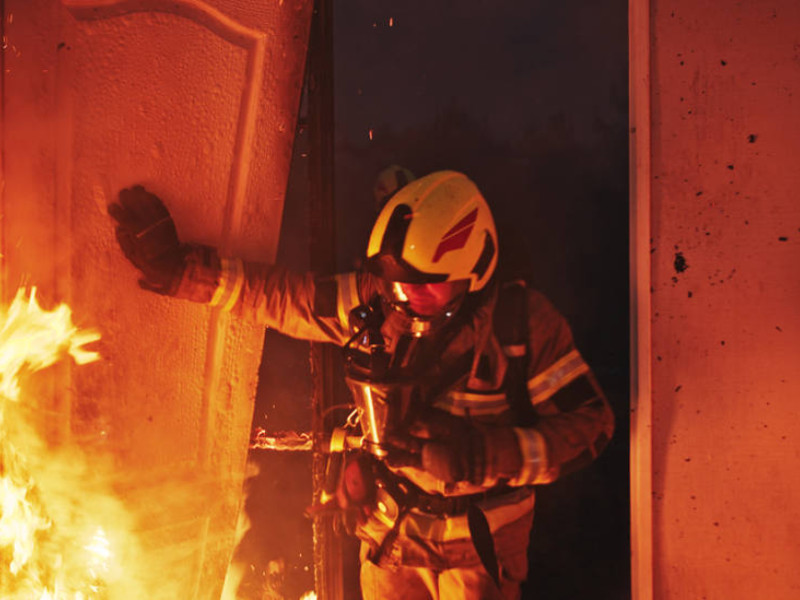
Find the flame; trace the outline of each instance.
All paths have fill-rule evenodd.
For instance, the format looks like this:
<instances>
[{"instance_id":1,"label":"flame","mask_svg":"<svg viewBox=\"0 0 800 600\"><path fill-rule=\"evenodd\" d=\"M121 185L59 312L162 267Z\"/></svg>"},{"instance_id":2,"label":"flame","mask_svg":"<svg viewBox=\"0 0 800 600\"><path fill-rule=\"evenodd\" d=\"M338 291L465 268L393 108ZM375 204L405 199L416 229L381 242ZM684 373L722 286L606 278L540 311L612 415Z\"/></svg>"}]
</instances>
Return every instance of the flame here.
<instances>
[{"instance_id":1,"label":"flame","mask_svg":"<svg viewBox=\"0 0 800 600\"><path fill-rule=\"evenodd\" d=\"M246 563L236 560L232 560L229 566L224 582L220 600L239 600L238 592L239 587L245 575L247 568ZM241 509L239 513L236 532L236 546L238 547L244 537L251 527L251 522L245 510Z\"/></svg>"},{"instance_id":2,"label":"flame","mask_svg":"<svg viewBox=\"0 0 800 600\"><path fill-rule=\"evenodd\" d=\"M78 449L51 449L24 419L20 375L43 369L69 355L79 365L99 360L98 353L85 349L84 345L99 339L99 333L80 330L73 324L69 307L63 304L51 311L39 307L34 287L30 292L20 288L10 306L0 308L0 597L7 600L91 600L146 597L133 577L120 566L138 550L127 511L108 489L98 481L99 465L90 462Z\"/></svg>"},{"instance_id":3,"label":"flame","mask_svg":"<svg viewBox=\"0 0 800 600\"><path fill-rule=\"evenodd\" d=\"M18 290L13 302L7 310L0 310L0 394L4 400L17 401L19 396L19 375L22 368L26 367L31 371L37 371L54 364L65 352L73 357L76 363L85 364L99 359L99 355L95 352L84 350L84 345L100 338L99 334L91 331L80 331L72 324L70 308L63 303L51 312L43 310L36 299L36 288L32 288L28 299L24 289Z\"/></svg>"}]
</instances>

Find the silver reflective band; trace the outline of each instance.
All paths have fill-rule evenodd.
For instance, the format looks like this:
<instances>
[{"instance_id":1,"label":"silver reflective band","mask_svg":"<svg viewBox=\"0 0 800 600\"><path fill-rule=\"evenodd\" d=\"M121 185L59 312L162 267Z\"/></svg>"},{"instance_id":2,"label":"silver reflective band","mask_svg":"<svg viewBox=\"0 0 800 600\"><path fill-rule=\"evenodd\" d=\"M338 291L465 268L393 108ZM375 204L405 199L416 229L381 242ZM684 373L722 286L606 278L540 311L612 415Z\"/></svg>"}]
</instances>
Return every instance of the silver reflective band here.
<instances>
[{"instance_id":1,"label":"silver reflective band","mask_svg":"<svg viewBox=\"0 0 800 600\"><path fill-rule=\"evenodd\" d=\"M209 304L212 306L218 306L225 311L230 311L236 304L238 300L244 284L244 267L243 262L239 259L232 259L220 258L221 267L219 283Z\"/></svg>"},{"instance_id":2,"label":"silver reflective band","mask_svg":"<svg viewBox=\"0 0 800 600\"><path fill-rule=\"evenodd\" d=\"M505 393L497 393L485 394L455 391L450 391L446 396L436 401L433 405L455 415L464 415L468 411L472 415L500 414L508 408L507 398Z\"/></svg>"},{"instance_id":3,"label":"silver reflective band","mask_svg":"<svg viewBox=\"0 0 800 600\"><path fill-rule=\"evenodd\" d=\"M518 438L523 463L519 475L508 483L513 486L519 486L546 482L547 465L546 446L543 438L539 432L530 428L513 428Z\"/></svg>"},{"instance_id":4,"label":"silver reflective band","mask_svg":"<svg viewBox=\"0 0 800 600\"><path fill-rule=\"evenodd\" d=\"M345 331L349 331L349 317L350 311L361 303L358 294L357 276L355 272L351 272L334 276L337 286L337 311L339 320Z\"/></svg>"},{"instance_id":5,"label":"silver reflective band","mask_svg":"<svg viewBox=\"0 0 800 600\"><path fill-rule=\"evenodd\" d=\"M589 368L580 355L577 350L573 350L557 361L543 372L529 380L527 385L532 404L536 405L548 399L560 389L578 377L588 372Z\"/></svg>"}]
</instances>

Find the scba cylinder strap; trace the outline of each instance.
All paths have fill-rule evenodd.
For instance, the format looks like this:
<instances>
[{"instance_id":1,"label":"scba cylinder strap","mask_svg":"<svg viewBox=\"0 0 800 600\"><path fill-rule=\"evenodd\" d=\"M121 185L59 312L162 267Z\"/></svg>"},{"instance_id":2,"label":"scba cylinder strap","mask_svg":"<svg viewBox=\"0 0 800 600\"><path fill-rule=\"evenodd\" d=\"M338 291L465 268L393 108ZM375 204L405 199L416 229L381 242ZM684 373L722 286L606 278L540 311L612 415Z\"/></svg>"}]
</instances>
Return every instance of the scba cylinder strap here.
<instances>
[{"instance_id":1,"label":"scba cylinder strap","mask_svg":"<svg viewBox=\"0 0 800 600\"><path fill-rule=\"evenodd\" d=\"M491 498L495 498L506 495L512 492L511 488L504 487L493 488L481 493L457 496L442 496L433 494L421 493L414 498L414 502L412 508L424 513L437 516L460 516L466 514L470 506L480 503Z\"/></svg>"},{"instance_id":2,"label":"scba cylinder strap","mask_svg":"<svg viewBox=\"0 0 800 600\"><path fill-rule=\"evenodd\" d=\"M389 471L382 463L378 463L376 470L376 483L388 493L399 507L435 516L446 517L465 515L470 506L492 499L496 499L519 492L519 488L513 488L502 484L479 493L454 496L427 493L406 479Z\"/></svg>"}]
</instances>

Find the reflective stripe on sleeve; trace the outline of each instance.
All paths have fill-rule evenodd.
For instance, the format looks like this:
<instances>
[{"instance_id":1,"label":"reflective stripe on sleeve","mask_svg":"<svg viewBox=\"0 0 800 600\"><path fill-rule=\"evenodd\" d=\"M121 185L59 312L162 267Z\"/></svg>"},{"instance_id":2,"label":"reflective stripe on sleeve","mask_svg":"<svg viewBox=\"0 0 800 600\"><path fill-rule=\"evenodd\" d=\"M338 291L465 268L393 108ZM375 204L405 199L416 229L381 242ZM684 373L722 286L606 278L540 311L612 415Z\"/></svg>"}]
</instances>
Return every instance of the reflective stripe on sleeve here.
<instances>
[{"instance_id":1,"label":"reflective stripe on sleeve","mask_svg":"<svg viewBox=\"0 0 800 600\"><path fill-rule=\"evenodd\" d=\"M578 377L589 372L589 368L580 355L577 350L573 350L557 361L543 372L530 379L527 384L532 405L539 404L547 400L560 389Z\"/></svg>"},{"instance_id":2,"label":"reflective stripe on sleeve","mask_svg":"<svg viewBox=\"0 0 800 600\"><path fill-rule=\"evenodd\" d=\"M524 428L514 428L519 442L523 463L521 470L518 476L508 483L513 486L519 486L542 483L546 482L547 465L546 446L543 436L536 429Z\"/></svg>"},{"instance_id":3,"label":"reflective stripe on sleeve","mask_svg":"<svg viewBox=\"0 0 800 600\"><path fill-rule=\"evenodd\" d=\"M235 305L238 300L244 284L244 267L243 262L239 259L234 259L220 258L221 267L218 285L209 304L212 306L218 306L225 311L230 311Z\"/></svg>"},{"instance_id":4,"label":"reflective stripe on sleeve","mask_svg":"<svg viewBox=\"0 0 800 600\"><path fill-rule=\"evenodd\" d=\"M468 412L472 415L484 415L499 414L505 411L508 407L508 401L505 393L475 393L459 391L449 391L447 395L435 402L434 406L455 415L463 416Z\"/></svg>"},{"instance_id":5,"label":"reflective stripe on sleeve","mask_svg":"<svg viewBox=\"0 0 800 600\"><path fill-rule=\"evenodd\" d=\"M361 303L358 292L357 275L355 272L335 275L335 280L337 284L337 312L339 320L345 331L349 331L349 317L350 311Z\"/></svg>"}]
</instances>

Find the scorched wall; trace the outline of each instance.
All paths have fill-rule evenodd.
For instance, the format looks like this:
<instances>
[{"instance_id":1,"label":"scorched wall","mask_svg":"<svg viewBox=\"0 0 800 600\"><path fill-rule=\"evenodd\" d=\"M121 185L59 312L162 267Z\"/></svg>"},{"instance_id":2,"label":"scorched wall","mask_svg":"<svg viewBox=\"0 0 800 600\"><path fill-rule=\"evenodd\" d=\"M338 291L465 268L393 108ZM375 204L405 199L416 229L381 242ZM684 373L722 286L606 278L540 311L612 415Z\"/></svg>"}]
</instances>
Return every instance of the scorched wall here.
<instances>
[{"instance_id":1,"label":"scorched wall","mask_svg":"<svg viewBox=\"0 0 800 600\"><path fill-rule=\"evenodd\" d=\"M631 1L633 200L637 380L633 419L634 597L659 599L792 600L800 597L800 335L800 105L800 4L794 0L734 2L683 0Z\"/></svg>"}]
</instances>

